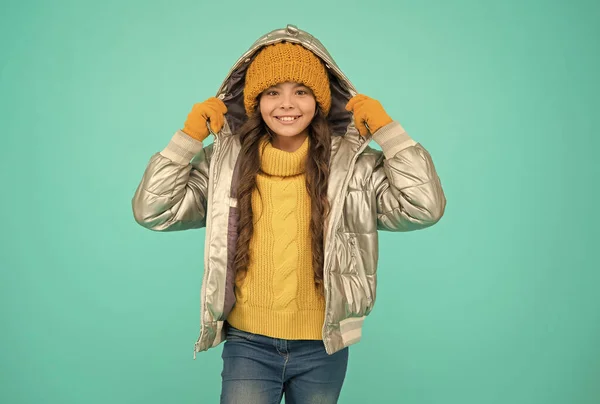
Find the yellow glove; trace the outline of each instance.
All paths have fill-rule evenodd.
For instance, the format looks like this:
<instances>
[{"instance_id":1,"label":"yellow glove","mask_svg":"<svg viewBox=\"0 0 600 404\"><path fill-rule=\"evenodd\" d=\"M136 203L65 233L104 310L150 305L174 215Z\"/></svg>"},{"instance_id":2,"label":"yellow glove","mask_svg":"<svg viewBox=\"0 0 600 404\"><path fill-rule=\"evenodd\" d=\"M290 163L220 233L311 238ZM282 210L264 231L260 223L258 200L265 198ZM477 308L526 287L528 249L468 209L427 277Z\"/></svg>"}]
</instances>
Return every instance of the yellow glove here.
<instances>
[{"instance_id":1,"label":"yellow glove","mask_svg":"<svg viewBox=\"0 0 600 404\"><path fill-rule=\"evenodd\" d=\"M346 106L346 110L353 112L355 125L361 135L365 136L369 133L365 124L367 124L372 134L382 127L392 122L392 120L388 115L379 101L362 94L359 94L350 99Z\"/></svg>"},{"instance_id":2,"label":"yellow glove","mask_svg":"<svg viewBox=\"0 0 600 404\"><path fill-rule=\"evenodd\" d=\"M203 102L194 104L191 111L188 115L184 125L183 132L195 139L201 141L208 137L209 133L206 123L210 120L210 128L215 133L219 132L222 128L224 123L224 115L227 111L225 104L220 100L215 97L211 97Z\"/></svg>"}]
</instances>

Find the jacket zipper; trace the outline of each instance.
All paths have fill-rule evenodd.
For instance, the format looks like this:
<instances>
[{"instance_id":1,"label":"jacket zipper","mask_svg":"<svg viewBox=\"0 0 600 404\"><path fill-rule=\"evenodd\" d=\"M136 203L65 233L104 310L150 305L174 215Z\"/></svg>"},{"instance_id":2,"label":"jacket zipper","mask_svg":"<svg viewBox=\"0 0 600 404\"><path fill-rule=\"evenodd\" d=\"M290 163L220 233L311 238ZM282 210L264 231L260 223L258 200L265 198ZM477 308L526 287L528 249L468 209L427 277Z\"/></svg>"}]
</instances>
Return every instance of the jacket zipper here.
<instances>
[{"instance_id":1,"label":"jacket zipper","mask_svg":"<svg viewBox=\"0 0 600 404\"><path fill-rule=\"evenodd\" d=\"M331 265L331 261L333 256L332 252L330 251L327 262L324 266L323 274L325 290L325 317L322 329L322 339L327 353L331 352L329 341L326 337L327 315L329 311L330 299L330 288L328 284L329 276L329 269ZM343 195L347 188L348 182L357 159L360 153L365 149L368 144L362 135L359 134L359 147L354 155L345 178L340 195ZM343 209L342 205L345 199L341 197L338 201L338 212L332 222L332 224L326 247L332 245L331 238L336 234Z\"/></svg>"},{"instance_id":2,"label":"jacket zipper","mask_svg":"<svg viewBox=\"0 0 600 404\"><path fill-rule=\"evenodd\" d=\"M205 243L210 240L209 233L212 232L212 221L208 207L208 201L212 208L212 199L214 194L212 189L214 186L214 180L212 174L214 171L214 167L218 158L220 143L218 136L211 130L209 121L207 125L210 134L213 134L214 139L213 144L213 150L209 167L209 187L208 191L209 199L207 202L206 220L207 226L206 228ZM205 259L204 272L201 287L200 312L200 334L194 346L193 359L196 360L196 356L203 330L203 318L205 309L206 289L206 285L209 271L208 260L210 253L210 245L207 243L207 250L205 253Z\"/></svg>"}]
</instances>

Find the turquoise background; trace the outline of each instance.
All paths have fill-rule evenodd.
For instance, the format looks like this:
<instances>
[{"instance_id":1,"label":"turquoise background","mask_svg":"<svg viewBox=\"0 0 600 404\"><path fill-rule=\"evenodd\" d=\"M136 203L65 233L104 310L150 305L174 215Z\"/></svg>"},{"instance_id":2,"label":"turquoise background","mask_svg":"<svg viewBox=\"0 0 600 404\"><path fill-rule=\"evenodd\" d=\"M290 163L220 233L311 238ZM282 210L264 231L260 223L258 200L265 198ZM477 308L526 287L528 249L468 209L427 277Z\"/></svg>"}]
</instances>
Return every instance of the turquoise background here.
<instances>
[{"instance_id":1,"label":"turquoise background","mask_svg":"<svg viewBox=\"0 0 600 404\"><path fill-rule=\"evenodd\" d=\"M599 109L599 2L587 1L307 1L297 2L197 1L2 2L0 17L1 242L0 247L0 403L217 403L220 391L221 347L191 357L199 329L199 303L205 230L161 234L145 230L134 222L130 202L150 156L165 147L175 130L181 127L192 105L214 95L232 64L260 35L290 23L319 37L359 91L380 100L390 115L432 154L448 200L445 216L435 227L414 233L381 233L378 301L364 328L363 341L351 348L350 365L340 403L465 404L591 404L600 402L599 192L596 121Z\"/></svg>"}]
</instances>

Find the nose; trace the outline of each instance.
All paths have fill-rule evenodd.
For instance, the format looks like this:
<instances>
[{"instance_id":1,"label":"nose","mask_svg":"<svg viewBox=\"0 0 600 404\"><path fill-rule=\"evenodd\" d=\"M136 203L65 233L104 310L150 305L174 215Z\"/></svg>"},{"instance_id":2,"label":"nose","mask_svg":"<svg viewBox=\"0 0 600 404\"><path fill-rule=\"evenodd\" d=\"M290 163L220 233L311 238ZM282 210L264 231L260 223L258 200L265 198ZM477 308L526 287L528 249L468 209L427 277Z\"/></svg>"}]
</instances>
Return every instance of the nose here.
<instances>
[{"instance_id":1,"label":"nose","mask_svg":"<svg viewBox=\"0 0 600 404\"><path fill-rule=\"evenodd\" d=\"M289 94L283 94L280 107L284 109L289 109L294 108L292 101L292 96Z\"/></svg>"}]
</instances>

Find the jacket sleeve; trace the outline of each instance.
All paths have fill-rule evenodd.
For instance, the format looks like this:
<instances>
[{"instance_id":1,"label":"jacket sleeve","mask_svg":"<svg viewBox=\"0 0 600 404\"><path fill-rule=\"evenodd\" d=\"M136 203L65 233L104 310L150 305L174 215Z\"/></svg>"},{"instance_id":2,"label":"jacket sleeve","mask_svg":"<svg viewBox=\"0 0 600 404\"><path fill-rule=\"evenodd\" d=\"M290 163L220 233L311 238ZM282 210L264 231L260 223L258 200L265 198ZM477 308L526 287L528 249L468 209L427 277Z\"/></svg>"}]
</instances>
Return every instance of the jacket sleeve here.
<instances>
[{"instance_id":1,"label":"jacket sleeve","mask_svg":"<svg viewBox=\"0 0 600 404\"><path fill-rule=\"evenodd\" d=\"M190 137L179 129L174 135L165 149L153 155L148 163L142 178L136 190L132 200L133 215L137 223L146 228L156 231L174 231L206 227L206 217L210 159L212 153L213 143L203 148L203 143Z\"/></svg>"},{"instance_id":2,"label":"jacket sleeve","mask_svg":"<svg viewBox=\"0 0 600 404\"><path fill-rule=\"evenodd\" d=\"M396 232L422 229L437 223L441 218L445 210L446 200L441 184L430 155L426 149L410 137L398 122L394 121L373 133L373 138L381 147L383 152L377 162L371 178L371 184L376 194L377 226L378 230L392 231Z\"/></svg>"}]
</instances>

